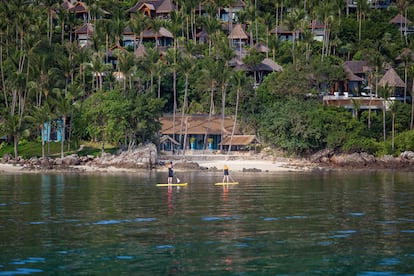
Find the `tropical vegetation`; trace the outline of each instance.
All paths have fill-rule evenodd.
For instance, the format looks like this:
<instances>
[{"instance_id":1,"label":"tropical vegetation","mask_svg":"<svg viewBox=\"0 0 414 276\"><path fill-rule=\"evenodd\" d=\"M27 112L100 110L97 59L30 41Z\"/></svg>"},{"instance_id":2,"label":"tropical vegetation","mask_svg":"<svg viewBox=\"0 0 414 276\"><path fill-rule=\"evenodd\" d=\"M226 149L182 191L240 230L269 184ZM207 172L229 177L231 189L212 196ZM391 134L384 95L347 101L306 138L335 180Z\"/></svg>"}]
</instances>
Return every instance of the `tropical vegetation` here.
<instances>
[{"instance_id":1,"label":"tropical vegetation","mask_svg":"<svg viewBox=\"0 0 414 276\"><path fill-rule=\"evenodd\" d=\"M367 60L373 69L372 79L378 79L390 65L405 77L408 94L414 77L414 60L406 59L404 63L397 63L396 58L405 48L414 49L413 37L403 33L388 21L397 14L402 14L407 18L414 18L414 8L409 0L398 0L385 10L372 8L369 1L358 1L354 11L350 11L343 0L316 1L312 0L287 1L283 0L245 0L245 7L230 24L243 23L251 38L250 45L243 46L247 52L243 62L253 68L263 58L268 57L282 66L284 71L268 74L258 85L256 74L237 70L229 63L236 55L229 43L224 23L216 18L219 7L234 5L234 0L223 1L213 0L203 2L205 13L195 13L200 1L186 0L174 2L177 8L167 20L145 17L139 14L129 17L126 11L137 2L112 0L84 1L90 8L90 20L96 27L91 44L82 48L74 38L74 29L83 23L56 1L47 0L27 1L0 1L0 136L3 140L1 148L12 145L15 158L19 155L19 145L28 141L38 141L42 146L41 156L47 155L47 142L43 140L44 123L60 119L64 128L61 141L61 155L79 146L82 141L98 142L104 151L107 143L125 149L149 142L157 142L160 126L159 119L164 113L183 114L201 113L233 115L241 127L254 132L264 144L280 148L292 154L307 154L328 147L347 152L364 151L377 154L396 154L405 150L414 150L413 109L408 103L395 103L390 109L380 113L364 111L355 116L348 110L323 105L320 94L330 90L335 82L347 78L342 66L345 60ZM153 43L147 43L145 56L139 57L134 56L135 46L126 51L114 50L117 61L116 66L107 62L109 47L121 44L122 33L128 25L139 38L146 29L160 30L164 26L174 35L174 44L166 50ZM323 23L324 37L322 41L315 40L307 27L314 19ZM293 40L284 41L270 31L282 24L294 32ZM208 43L200 43L195 34L202 29L207 33ZM257 52L253 46L260 42L266 44L270 50L266 53ZM102 17L102 10L111 11L111 19Z\"/></svg>"}]
</instances>

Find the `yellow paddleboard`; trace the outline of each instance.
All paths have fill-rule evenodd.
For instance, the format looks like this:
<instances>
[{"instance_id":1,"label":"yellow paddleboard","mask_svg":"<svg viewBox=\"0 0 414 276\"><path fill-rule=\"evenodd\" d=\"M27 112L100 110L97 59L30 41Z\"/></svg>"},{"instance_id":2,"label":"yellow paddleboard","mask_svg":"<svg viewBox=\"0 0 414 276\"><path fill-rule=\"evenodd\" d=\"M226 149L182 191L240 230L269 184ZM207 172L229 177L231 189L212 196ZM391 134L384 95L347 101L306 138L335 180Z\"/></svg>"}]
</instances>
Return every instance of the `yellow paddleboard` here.
<instances>
[{"instance_id":1,"label":"yellow paddleboard","mask_svg":"<svg viewBox=\"0 0 414 276\"><path fill-rule=\"evenodd\" d=\"M236 185L240 183L238 182L221 182L213 184L217 186L230 185Z\"/></svg>"},{"instance_id":2,"label":"yellow paddleboard","mask_svg":"<svg viewBox=\"0 0 414 276\"><path fill-rule=\"evenodd\" d=\"M161 187L179 187L186 186L189 184L187 183L174 183L170 184L156 184L156 186Z\"/></svg>"}]
</instances>

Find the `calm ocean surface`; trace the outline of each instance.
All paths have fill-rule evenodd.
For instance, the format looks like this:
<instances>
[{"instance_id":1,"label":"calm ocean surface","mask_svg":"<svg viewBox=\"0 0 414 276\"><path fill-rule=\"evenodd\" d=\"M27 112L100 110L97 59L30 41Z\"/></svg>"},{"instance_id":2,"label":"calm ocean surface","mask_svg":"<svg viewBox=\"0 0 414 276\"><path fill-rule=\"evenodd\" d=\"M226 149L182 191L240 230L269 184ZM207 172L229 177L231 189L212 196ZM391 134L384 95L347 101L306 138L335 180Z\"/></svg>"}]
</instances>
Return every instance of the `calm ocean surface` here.
<instances>
[{"instance_id":1,"label":"calm ocean surface","mask_svg":"<svg viewBox=\"0 0 414 276\"><path fill-rule=\"evenodd\" d=\"M72 174L0 174L0 275L43 274L55 274L189 275L414 275L414 172L302 173L233 173L233 177L241 183L225 190L212 184L221 181L221 173L194 172L178 174L181 180L190 183L187 187L176 188L156 187L156 183L166 183L166 172L149 172L136 174L100 174L94 175Z\"/></svg>"}]
</instances>

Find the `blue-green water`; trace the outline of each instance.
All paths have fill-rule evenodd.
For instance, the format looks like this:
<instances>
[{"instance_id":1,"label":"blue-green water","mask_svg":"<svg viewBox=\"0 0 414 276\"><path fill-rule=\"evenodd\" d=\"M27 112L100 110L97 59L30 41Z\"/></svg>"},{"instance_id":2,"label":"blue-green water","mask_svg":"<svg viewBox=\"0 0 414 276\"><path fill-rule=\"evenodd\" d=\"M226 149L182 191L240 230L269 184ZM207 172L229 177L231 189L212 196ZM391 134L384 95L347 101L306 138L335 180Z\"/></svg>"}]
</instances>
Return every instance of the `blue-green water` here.
<instances>
[{"instance_id":1,"label":"blue-green water","mask_svg":"<svg viewBox=\"0 0 414 276\"><path fill-rule=\"evenodd\" d=\"M186 187L169 189L164 187L155 187L156 183L165 182L166 172L153 173L84 175L80 174L1 174L0 179L0 275L39 274L65 274L184 275L414 275L414 172L399 172L330 173L232 174L241 183L225 190L212 184L221 180L221 173L179 173L180 180L191 183Z\"/></svg>"}]
</instances>

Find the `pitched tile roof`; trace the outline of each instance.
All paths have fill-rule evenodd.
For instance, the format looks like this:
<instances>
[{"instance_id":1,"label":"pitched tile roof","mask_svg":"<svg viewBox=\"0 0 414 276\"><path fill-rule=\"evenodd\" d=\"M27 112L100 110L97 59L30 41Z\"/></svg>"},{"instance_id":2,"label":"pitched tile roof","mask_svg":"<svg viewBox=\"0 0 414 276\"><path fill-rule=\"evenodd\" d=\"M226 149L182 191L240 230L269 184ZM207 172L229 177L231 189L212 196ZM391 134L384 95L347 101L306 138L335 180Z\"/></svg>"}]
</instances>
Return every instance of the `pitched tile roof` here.
<instances>
[{"instance_id":1,"label":"pitched tile roof","mask_svg":"<svg viewBox=\"0 0 414 276\"><path fill-rule=\"evenodd\" d=\"M94 25L90 23L86 23L82 25L82 26L75 30L75 34L77 35L81 34L85 34L89 36L92 36L94 32Z\"/></svg>"},{"instance_id":2,"label":"pitched tile roof","mask_svg":"<svg viewBox=\"0 0 414 276\"><path fill-rule=\"evenodd\" d=\"M156 13L167 13L171 12L175 10L175 6L173 2L170 0L142 0L144 1L139 1L131 8L126 11L131 12L135 12L141 9L144 4L152 10L155 10Z\"/></svg>"}]
</instances>

